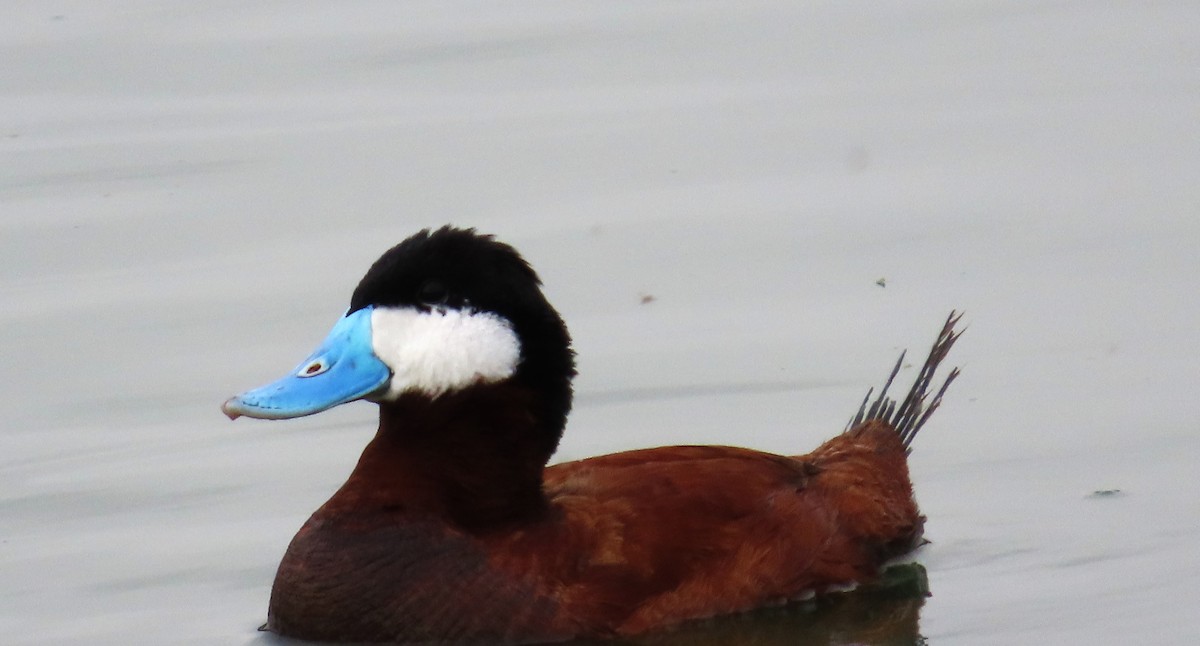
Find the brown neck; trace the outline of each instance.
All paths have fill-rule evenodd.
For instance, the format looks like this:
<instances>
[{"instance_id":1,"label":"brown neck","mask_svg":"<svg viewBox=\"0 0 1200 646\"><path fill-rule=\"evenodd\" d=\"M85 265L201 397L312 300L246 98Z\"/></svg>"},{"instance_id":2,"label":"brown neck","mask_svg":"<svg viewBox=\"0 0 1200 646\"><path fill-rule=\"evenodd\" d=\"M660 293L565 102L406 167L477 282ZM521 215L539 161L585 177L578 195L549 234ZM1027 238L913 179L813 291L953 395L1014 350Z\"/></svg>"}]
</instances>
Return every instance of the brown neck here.
<instances>
[{"instance_id":1,"label":"brown neck","mask_svg":"<svg viewBox=\"0 0 1200 646\"><path fill-rule=\"evenodd\" d=\"M546 503L542 488L542 475L546 460L536 434L540 432L532 393L519 386L510 383L473 387L457 393L444 395L432 401L426 397L408 396L380 405L380 426L375 438L367 445L351 477L318 514L334 515L395 514L430 516L446 520L466 529L476 530L533 517L545 511Z\"/></svg>"}]
</instances>

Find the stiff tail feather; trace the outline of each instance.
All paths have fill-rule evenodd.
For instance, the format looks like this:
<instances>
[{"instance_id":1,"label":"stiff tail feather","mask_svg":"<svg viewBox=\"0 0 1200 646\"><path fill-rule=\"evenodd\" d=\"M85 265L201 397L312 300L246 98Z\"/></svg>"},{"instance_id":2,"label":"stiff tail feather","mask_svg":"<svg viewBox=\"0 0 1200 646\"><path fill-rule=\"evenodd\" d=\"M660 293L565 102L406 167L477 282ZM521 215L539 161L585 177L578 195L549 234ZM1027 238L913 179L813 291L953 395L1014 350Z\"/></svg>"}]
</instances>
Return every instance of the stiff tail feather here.
<instances>
[{"instance_id":1,"label":"stiff tail feather","mask_svg":"<svg viewBox=\"0 0 1200 646\"><path fill-rule=\"evenodd\" d=\"M952 310L907 395L899 403L887 397L888 391L903 364L906 352L902 352L886 382L876 398L872 401L873 388L868 391L858 411L846 426L846 432L869 420L881 420L891 425L896 431L907 450L911 452L911 443L920 429L940 405L942 397L949 386L959 374L959 368L952 369L932 398L928 398L935 373L952 346L962 332L954 329L962 315Z\"/></svg>"}]
</instances>

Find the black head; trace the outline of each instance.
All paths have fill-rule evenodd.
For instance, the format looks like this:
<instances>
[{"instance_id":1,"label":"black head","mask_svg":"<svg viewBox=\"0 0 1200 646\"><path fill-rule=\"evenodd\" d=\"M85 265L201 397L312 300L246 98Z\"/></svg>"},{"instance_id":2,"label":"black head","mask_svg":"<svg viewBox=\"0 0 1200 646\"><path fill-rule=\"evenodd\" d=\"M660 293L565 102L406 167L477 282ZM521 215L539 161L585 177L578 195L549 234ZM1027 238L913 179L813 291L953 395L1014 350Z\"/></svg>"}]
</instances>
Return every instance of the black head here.
<instances>
[{"instance_id":1,"label":"black head","mask_svg":"<svg viewBox=\"0 0 1200 646\"><path fill-rule=\"evenodd\" d=\"M435 230L422 230L384 253L370 268L353 293L350 305L350 313L366 307L415 309L421 311L465 311L494 314L510 324L520 344L520 361L512 379L534 392L540 402L539 420L547 437L547 458L555 450L571 406L571 381L575 374L574 356L568 331L560 316L543 296L539 277L513 247L470 229L445 227Z\"/></svg>"},{"instance_id":2,"label":"black head","mask_svg":"<svg viewBox=\"0 0 1200 646\"><path fill-rule=\"evenodd\" d=\"M497 241L491 236L476 233L474 229L460 229L446 226L434 231L422 230L388 250L371 267L352 294L350 312L372 305L391 307L450 308L470 307L494 312L512 321L514 313L546 310L553 311L540 292L541 280L513 247Z\"/></svg>"}]
</instances>

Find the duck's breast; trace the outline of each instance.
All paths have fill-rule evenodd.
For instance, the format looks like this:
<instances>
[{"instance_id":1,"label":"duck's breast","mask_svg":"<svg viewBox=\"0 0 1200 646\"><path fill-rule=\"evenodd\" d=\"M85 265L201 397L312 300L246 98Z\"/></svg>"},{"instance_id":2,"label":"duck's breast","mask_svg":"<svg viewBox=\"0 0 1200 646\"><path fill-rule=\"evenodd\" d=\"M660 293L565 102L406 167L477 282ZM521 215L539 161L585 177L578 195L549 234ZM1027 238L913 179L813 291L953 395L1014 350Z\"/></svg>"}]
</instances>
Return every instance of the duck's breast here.
<instances>
[{"instance_id":1,"label":"duck's breast","mask_svg":"<svg viewBox=\"0 0 1200 646\"><path fill-rule=\"evenodd\" d=\"M270 600L268 629L287 636L319 641L404 642L482 641L497 643L568 638L576 632L564 626L559 604L525 577L494 569L482 544L471 536L433 521L382 515L367 517L312 518L294 538L279 568Z\"/></svg>"}]
</instances>

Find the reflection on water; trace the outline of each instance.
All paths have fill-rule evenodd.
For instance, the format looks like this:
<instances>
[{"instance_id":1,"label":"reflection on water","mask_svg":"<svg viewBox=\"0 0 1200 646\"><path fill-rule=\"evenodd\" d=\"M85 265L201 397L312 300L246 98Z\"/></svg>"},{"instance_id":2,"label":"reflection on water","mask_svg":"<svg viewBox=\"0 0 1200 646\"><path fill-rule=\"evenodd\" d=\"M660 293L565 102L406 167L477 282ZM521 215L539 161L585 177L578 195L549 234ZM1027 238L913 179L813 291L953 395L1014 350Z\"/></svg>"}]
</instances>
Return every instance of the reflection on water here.
<instances>
[{"instance_id":1,"label":"reflection on water","mask_svg":"<svg viewBox=\"0 0 1200 646\"><path fill-rule=\"evenodd\" d=\"M928 583L925 568L916 562L889 567L879 583L861 587L851 592L827 595L813 600L690 624L672 632L617 642L593 642L589 644L617 644L632 646L800 646L852 645L875 646L922 646L927 642L919 633L919 612L928 594Z\"/></svg>"}]
</instances>

